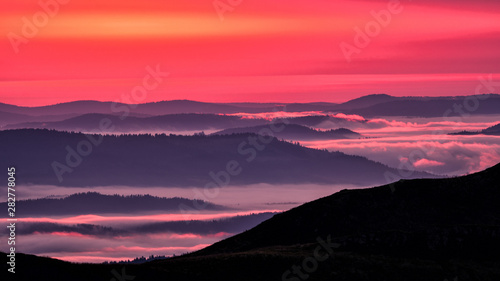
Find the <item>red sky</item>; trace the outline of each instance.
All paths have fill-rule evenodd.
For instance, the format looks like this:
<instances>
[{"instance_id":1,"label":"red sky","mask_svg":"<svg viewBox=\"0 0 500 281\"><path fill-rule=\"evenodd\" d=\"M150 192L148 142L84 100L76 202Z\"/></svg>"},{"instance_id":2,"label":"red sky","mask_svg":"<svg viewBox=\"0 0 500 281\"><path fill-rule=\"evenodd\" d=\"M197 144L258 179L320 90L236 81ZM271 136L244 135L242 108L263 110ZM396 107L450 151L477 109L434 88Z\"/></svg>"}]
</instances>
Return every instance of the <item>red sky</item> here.
<instances>
[{"instance_id":1,"label":"red sky","mask_svg":"<svg viewBox=\"0 0 500 281\"><path fill-rule=\"evenodd\" d=\"M343 42L354 45L356 26L362 29L374 19L371 11L387 10L390 0L363 1L289 0L285 1L243 0L220 18L210 0L175 1L159 0L142 1L122 0L94 1L74 0L58 5L58 10L45 21L38 0L1 1L2 7L0 14L0 78L0 102L32 106L84 99L115 101L141 84L148 65L171 74L156 88L149 91L142 102L177 99L187 99L216 102L266 101L285 101L292 102L325 101L338 102L368 94L383 93L394 95L457 95L472 94L479 83L477 76L492 74L500 79L500 5L497 1L401 0L390 20L370 39L370 43L351 56L348 63L339 45ZM33 15L38 23L36 35L23 34L23 17L33 22ZM13 47L12 40L20 44Z\"/></svg>"}]
</instances>

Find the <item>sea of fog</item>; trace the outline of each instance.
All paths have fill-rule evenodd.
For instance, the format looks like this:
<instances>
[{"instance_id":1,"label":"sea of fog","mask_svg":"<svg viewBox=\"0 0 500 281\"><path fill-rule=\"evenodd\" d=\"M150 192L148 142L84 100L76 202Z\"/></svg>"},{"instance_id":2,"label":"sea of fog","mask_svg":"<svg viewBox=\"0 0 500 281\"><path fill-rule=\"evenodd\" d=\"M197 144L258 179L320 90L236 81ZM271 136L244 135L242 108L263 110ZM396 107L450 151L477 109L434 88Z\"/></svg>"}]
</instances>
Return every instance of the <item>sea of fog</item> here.
<instances>
[{"instance_id":1,"label":"sea of fog","mask_svg":"<svg viewBox=\"0 0 500 281\"><path fill-rule=\"evenodd\" d=\"M140 225L147 225L174 222L188 225L196 221L205 221L209 223L216 220L253 214L264 214L245 229L249 229L276 213L288 210L307 202L330 195L343 189L364 188L359 186L345 185L279 185L258 184L246 186L231 186L206 191L201 188L154 187L140 188L125 186L105 186L89 188L81 188L35 185L23 185L16 188L16 200L33 199L47 197L60 198L71 194L91 191L110 195L117 194L124 195L147 194L163 197L180 197L205 200L232 208L228 210L211 211L202 209L187 213L177 211L124 214L84 214L72 215L23 217L18 220L19 230L34 227L38 230L25 233L18 233L16 246L17 252L47 256L68 261L98 263L106 261L115 261L130 260L142 256L158 255L173 256L197 250L238 233L229 231L219 231L203 233L186 231L155 231L151 232L140 230ZM0 251L6 251L6 243L1 245ZM2 241L7 238L4 231L0 236ZM5 201L4 194L1 201Z\"/></svg>"},{"instance_id":2,"label":"sea of fog","mask_svg":"<svg viewBox=\"0 0 500 281\"><path fill-rule=\"evenodd\" d=\"M307 202L326 196L330 195L343 189L363 188L363 186L358 186L346 184L341 185L293 184L274 185L268 184L255 184L243 186L229 186L216 189L205 189L201 187L145 187L115 186L81 187L72 187L41 185L21 185L17 187L16 192L17 200L34 199L48 197L64 197L72 194L91 191L109 195L127 195L148 194L160 197L181 197L191 199L200 199L213 203L243 210L274 209L286 210ZM6 194L0 194L0 201L6 201Z\"/></svg>"}]
</instances>

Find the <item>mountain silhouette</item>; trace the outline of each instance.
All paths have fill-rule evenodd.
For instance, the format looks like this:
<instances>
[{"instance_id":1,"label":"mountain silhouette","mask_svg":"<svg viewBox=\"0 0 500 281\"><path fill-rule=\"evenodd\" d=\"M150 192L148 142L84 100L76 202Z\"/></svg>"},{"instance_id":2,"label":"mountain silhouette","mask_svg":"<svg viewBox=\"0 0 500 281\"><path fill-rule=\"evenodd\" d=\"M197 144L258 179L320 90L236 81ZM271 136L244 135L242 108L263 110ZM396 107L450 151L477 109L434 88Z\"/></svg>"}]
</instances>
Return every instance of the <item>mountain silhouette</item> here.
<instances>
[{"instance_id":1,"label":"mountain silhouette","mask_svg":"<svg viewBox=\"0 0 500 281\"><path fill-rule=\"evenodd\" d=\"M76 101L45 106L31 107L18 106L0 103L0 115L7 113L18 114L19 119L7 122L9 124L33 121L62 121L62 118L44 118L44 116L66 116L66 118L93 113L120 116L151 116L190 113L208 114L260 113L277 111L298 112L310 111L355 114L365 117L384 116L411 116L424 117L461 116L455 107L469 108L471 101L477 100L478 107L473 110L467 110L467 114L475 115L494 114L500 113L500 95L496 94L468 96L432 97L396 97L384 94L373 94L354 99L340 104L323 102L309 103L212 103L184 100L163 101L140 104L132 104L105 102L86 100ZM36 120L25 120L27 116L41 117Z\"/></svg>"},{"instance_id":2,"label":"mountain silhouette","mask_svg":"<svg viewBox=\"0 0 500 281\"><path fill-rule=\"evenodd\" d=\"M376 105L377 104L394 101L400 99L397 97L392 96L385 94L371 94L373 95L368 95L353 99L335 106L332 107L336 110L350 110L358 108L364 108Z\"/></svg>"},{"instance_id":3,"label":"mountain silhouette","mask_svg":"<svg viewBox=\"0 0 500 281\"><path fill-rule=\"evenodd\" d=\"M0 131L2 162L17 167L20 184L47 184L63 186L106 186L113 185L136 186L206 186L244 185L260 183L279 184L291 183L296 184L318 183L323 184L349 183L363 185L387 182L401 177L409 171L400 171L362 157L308 148L274 138L264 137L253 134L239 134L206 136L202 135L186 136L158 134L128 135L92 135L44 130L23 129ZM410 175L414 178L435 177L428 173L415 171Z\"/></svg>"},{"instance_id":4,"label":"mountain silhouette","mask_svg":"<svg viewBox=\"0 0 500 281\"><path fill-rule=\"evenodd\" d=\"M487 128L480 131L462 131L448 134L451 135L476 135L480 134L489 135L500 135L500 123L493 126Z\"/></svg>"},{"instance_id":5,"label":"mountain silhouette","mask_svg":"<svg viewBox=\"0 0 500 281\"><path fill-rule=\"evenodd\" d=\"M139 117L129 116L125 118L120 116L105 114L86 114L60 121L54 122L31 122L7 125L4 129L22 129L26 128L35 129L53 129L63 131L118 133L149 132L168 131L190 131L215 130L238 126L248 126L265 124L269 121L262 119L246 119L242 117L212 114L189 114L174 114L146 117ZM104 120L113 124L112 129L104 130L100 130L100 124Z\"/></svg>"},{"instance_id":6,"label":"mountain silhouette","mask_svg":"<svg viewBox=\"0 0 500 281\"><path fill-rule=\"evenodd\" d=\"M482 131L483 134L498 135L500 135L500 123L493 126L487 128L483 130Z\"/></svg>"},{"instance_id":7,"label":"mountain silhouette","mask_svg":"<svg viewBox=\"0 0 500 281\"><path fill-rule=\"evenodd\" d=\"M244 112L249 113L271 112L274 110L284 110L287 104L265 103L241 103L237 104L213 103L202 102L186 100L176 100L155 102L139 104L133 104L93 101L90 100L82 100L45 106L29 107L18 106L0 103L0 111L34 116L49 115L53 115L76 114L80 115L92 113L107 114L133 113L151 115L160 115L190 113L211 114L228 114ZM336 104L329 103L296 103L291 105L290 109L285 109L288 111L320 111L325 110Z\"/></svg>"},{"instance_id":8,"label":"mountain silhouette","mask_svg":"<svg viewBox=\"0 0 500 281\"><path fill-rule=\"evenodd\" d=\"M329 196L310 202L278 215L251 230L217 243L196 253L198 255L244 251L271 246L314 243L317 237L325 237L329 235L344 247L351 250L395 254L404 249L410 251L412 255L446 255L457 257L461 255L487 258L493 256L500 246L500 227L500 205L496 203L500 198L500 163L488 170L465 176L452 178L401 180L392 184L366 189L344 190Z\"/></svg>"},{"instance_id":9,"label":"mountain silhouette","mask_svg":"<svg viewBox=\"0 0 500 281\"><path fill-rule=\"evenodd\" d=\"M279 139L308 141L306 140L318 140L341 139L348 139L361 138L360 134L345 128L334 129L326 131L315 130L305 126L294 124L275 123L275 127L283 127L284 129L278 132L273 132L273 135ZM261 126L233 128L220 131L212 134L217 135L224 135L242 133L254 133L256 134L264 132L269 129L269 125L261 125Z\"/></svg>"},{"instance_id":10,"label":"mountain silhouette","mask_svg":"<svg viewBox=\"0 0 500 281\"><path fill-rule=\"evenodd\" d=\"M365 117L388 116L426 117L461 117L464 113L456 109L457 107L462 109L466 114L473 115L500 114L500 95L494 94L489 95L467 96L445 97L400 97L389 99L385 102L376 103L370 106L360 108L338 107L338 109L335 108L331 111L341 111L348 114L357 114ZM473 110L466 110L471 107L468 105L475 98L478 107Z\"/></svg>"},{"instance_id":11,"label":"mountain silhouette","mask_svg":"<svg viewBox=\"0 0 500 281\"><path fill-rule=\"evenodd\" d=\"M206 210L223 210L228 208L199 200L192 200L184 198L165 198L148 195L120 196L121 195L105 195L93 192L75 194L62 198L46 198L22 200L15 201L18 208L17 215L22 216L72 215L79 214L129 213L134 213L158 211L178 211L181 204L188 206L192 206L196 204L199 206L203 205ZM7 202L2 202L0 207L7 208Z\"/></svg>"},{"instance_id":12,"label":"mountain silhouette","mask_svg":"<svg viewBox=\"0 0 500 281\"><path fill-rule=\"evenodd\" d=\"M75 116L75 114L55 115L34 116L15 113L5 112L0 111L0 129L5 129L5 126L15 124L30 122L39 122L40 124L43 122L48 122L59 121L67 119ZM26 128L23 125L22 128Z\"/></svg>"},{"instance_id":13,"label":"mountain silhouette","mask_svg":"<svg viewBox=\"0 0 500 281\"><path fill-rule=\"evenodd\" d=\"M353 124L357 125L360 124L366 123L366 120L352 120L333 116L328 114L326 115L315 115L311 116L291 117L285 119L291 124L295 124L310 127L318 127L320 128L326 125L326 127L331 127L332 125L338 127L346 127Z\"/></svg>"}]
</instances>

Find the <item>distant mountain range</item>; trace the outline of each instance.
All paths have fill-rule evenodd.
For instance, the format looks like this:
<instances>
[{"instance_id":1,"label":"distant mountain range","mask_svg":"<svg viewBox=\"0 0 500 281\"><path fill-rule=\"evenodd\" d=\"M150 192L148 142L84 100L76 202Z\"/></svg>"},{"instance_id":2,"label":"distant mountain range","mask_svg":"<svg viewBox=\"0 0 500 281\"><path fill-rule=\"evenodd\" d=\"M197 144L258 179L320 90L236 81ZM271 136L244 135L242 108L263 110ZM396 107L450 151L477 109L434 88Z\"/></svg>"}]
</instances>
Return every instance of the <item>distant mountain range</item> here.
<instances>
[{"instance_id":1,"label":"distant mountain range","mask_svg":"<svg viewBox=\"0 0 500 281\"><path fill-rule=\"evenodd\" d=\"M165 198L148 195L123 196L115 195L105 195L93 192L75 194L62 198L47 198L23 200L17 200L16 205L18 209L17 215L22 216L29 216L72 215L82 214L131 213L138 214L136 213L159 211L173 211L175 212L180 210L179 206L183 204L186 206L203 206L207 210L224 210L229 208L200 200L194 200L183 198ZM2 202L0 207L7 208L7 202Z\"/></svg>"},{"instance_id":2,"label":"distant mountain range","mask_svg":"<svg viewBox=\"0 0 500 281\"><path fill-rule=\"evenodd\" d=\"M376 94L357 98L341 104L329 103L211 103L182 100L167 101L139 104L130 104L94 101L78 101L38 107L24 107L0 103L0 126L12 124L31 122L51 122L65 120L69 118L87 114L102 114L120 116L142 117L188 113L211 114L259 113L277 111L298 112L313 111L329 113L329 112L361 115L365 117L384 116L410 116L425 117L460 116L461 112L456 110L457 107L468 108L473 98L477 103L477 107L465 113L475 115L500 114L500 95L495 94L478 96L435 97L395 97L383 94ZM464 107L466 103L468 107Z\"/></svg>"},{"instance_id":3,"label":"distant mountain range","mask_svg":"<svg viewBox=\"0 0 500 281\"><path fill-rule=\"evenodd\" d=\"M452 133L448 134L450 135L476 135L480 134L489 135L500 135L500 122L499 124L489 127L480 131L464 131Z\"/></svg>"},{"instance_id":4,"label":"distant mountain range","mask_svg":"<svg viewBox=\"0 0 500 281\"><path fill-rule=\"evenodd\" d=\"M400 178L408 171L400 171L369 160L363 157L347 155L343 153L312 149L273 138L266 138L253 134L216 135L212 136L140 135L107 136L91 135L44 130L23 129L0 131L2 163L17 166L19 183L30 184L47 184L63 186L105 186L109 185L144 186L179 186L232 185L243 185L260 183L281 184L319 183L326 184L346 183L363 185L381 183ZM425 178L434 176L424 172L413 172L411 178Z\"/></svg>"},{"instance_id":5,"label":"distant mountain range","mask_svg":"<svg viewBox=\"0 0 500 281\"><path fill-rule=\"evenodd\" d=\"M327 110L337 104L329 103L295 103L291 104L283 103L268 103L264 104L254 103L237 103L232 104L199 102L187 100L175 100L138 104L132 104L92 101L77 101L46 106L34 107L24 107L0 103L0 112L25 115L30 116L63 115L80 115L92 113L120 115L131 113L153 116L154 115L160 115L190 113L209 114L229 114L245 112L246 113L254 113L271 112L274 110L285 110L290 112L307 111L322 111Z\"/></svg>"},{"instance_id":6,"label":"distant mountain range","mask_svg":"<svg viewBox=\"0 0 500 281\"><path fill-rule=\"evenodd\" d=\"M284 129L273 133L274 136L279 139L308 141L315 140L344 139L349 139L360 138L361 134L355 132L345 128L323 131L312 129L303 125L292 124L276 123L275 126ZM246 133L265 134L267 128L269 131L269 125L262 125L260 126L235 128L223 130L212 134L215 135L225 135Z\"/></svg>"},{"instance_id":7,"label":"distant mountain range","mask_svg":"<svg viewBox=\"0 0 500 281\"><path fill-rule=\"evenodd\" d=\"M458 178L436 179L401 180L393 184L368 189L344 190L277 215L250 230L221 241L199 251L180 257L127 266L125 272L136 280L286 280L392 280L500 280L499 254L500 248L500 164L481 172ZM20 263L31 266L29 271L21 271L20 275L27 278L37 276L41 273L51 280L66 280L66 274L76 275L75 280L109 280L114 265L77 265L39 257L15 254Z\"/></svg>"},{"instance_id":8,"label":"distant mountain range","mask_svg":"<svg viewBox=\"0 0 500 281\"><path fill-rule=\"evenodd\" d=\"M78 116L74 114L56 115L33 116L15 113L5 112L0 111L0 129L5 129L4 126L11 124L15 124L31 122L36 122L40 121L47 122L59 121L67 119L73 117Z\"/></svg>"},{"instance_id":9,"label":"distant mountain range","mask_svg":"<svg viewBox=\"0 0 500 281\"><path fill-rule=\"evenodd\" d=\"M304 127L327 127L332 126L339 127L353 125L358 125L365 122L362 120L349 120L329 115L317 116L291 117L280 119L271 120L260 118L247 118L239 116L212 114L199 114L195 113L177 114L143 117L145 116L132 116L125 118L115 115L94 113L76 116L60 121L54 121L50 122L46 121L27 122L5 125L2 129L6 130L15 129L50 129L62 131L103 133L146 133L169 132L180 132L178 133L208 131L232 129L222 133L232 132L253 132L258 129L268 126L273 123L287 122L289 126L279 135L292 135L296 136L298 134L307 139L320 139L343 138L342 133L348 138L356 137L354 132L343 131L332 131L325 133ZM111 123L113 125L104 129L100 128L103 122ZM38 117L28 117L35 120Z\"/></svg>"}]
</instances>

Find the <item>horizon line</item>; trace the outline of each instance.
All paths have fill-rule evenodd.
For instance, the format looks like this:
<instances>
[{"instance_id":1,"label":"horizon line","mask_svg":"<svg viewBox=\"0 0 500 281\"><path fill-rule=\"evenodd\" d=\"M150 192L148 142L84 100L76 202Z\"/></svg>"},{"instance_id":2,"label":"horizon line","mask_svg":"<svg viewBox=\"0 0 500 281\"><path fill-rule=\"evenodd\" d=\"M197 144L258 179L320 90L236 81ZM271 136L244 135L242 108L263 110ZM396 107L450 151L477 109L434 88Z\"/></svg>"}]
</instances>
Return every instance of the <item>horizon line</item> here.
<instances>
[{"instance_id":1,"label":"horizon line","mask_svg":"<svg viewBox=\"0 0 500 281\"><path fill-rule=\"evenodd\" d=\"M37 105L33 106L8 103L0 101L0 105L7 105L25 108L36 108L60 105L81 102L113 103L121 104L126 105L141 105L157 103L183 101L210 104L219 104L223 105L236 104L276 104L274 105L284 104L288 105L293 104L312 104L319 103L338 104L342 104L347 102L365 97L372 96L387 96L397 98L431 98L435 99L444 98L471 97L469 96L496 95L500 95L499 93L488 93L478 94L462 95L424 96L426 95L419 96L413 95L403 96L399 96L391 95L383 93L374 94L362 95L358 97L345 100L341 102L332 102L321 100L317 101L303 102L290 101L254 102L250 101L244 102L218 102L197 100L185 99L161 100L157 101L153 101L141 103L129 103L119 102L107 100L99 100L89 99L75 100L63 102L46 104L44 105Z\"/></svg>"}]
</instances>

